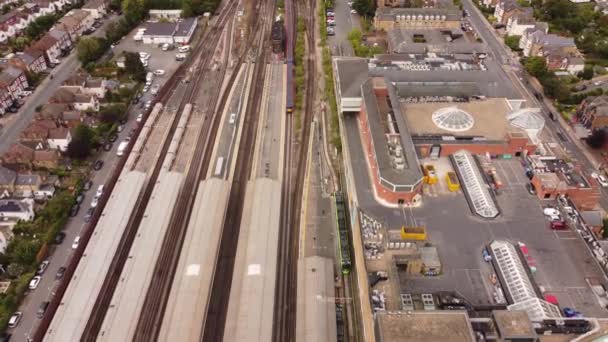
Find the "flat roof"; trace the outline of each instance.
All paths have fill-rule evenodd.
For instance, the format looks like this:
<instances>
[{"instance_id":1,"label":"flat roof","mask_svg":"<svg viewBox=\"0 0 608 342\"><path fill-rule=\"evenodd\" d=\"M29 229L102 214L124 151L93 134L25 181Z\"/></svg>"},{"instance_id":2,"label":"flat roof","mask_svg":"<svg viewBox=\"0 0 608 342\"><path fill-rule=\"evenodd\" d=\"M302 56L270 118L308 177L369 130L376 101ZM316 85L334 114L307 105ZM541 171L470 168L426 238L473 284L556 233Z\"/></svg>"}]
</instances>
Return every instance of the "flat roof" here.
<instances>
[{"instance_id":1,"label":"flat roof","mask_svg":"<svg viewBox=\"0 0 608 342\"><path fill-rule=\"evenodd\" d=\"M502 337L511 339L536 337L536 333L529 318L527 313L524 311L497 310L492 312L498 329Z\"/></svg>"},{"instance_id":2,"label":"flat roof","mask_svg":"<svg viewBox=\"0 0 608 342\"><path fill-rule=\"evenodd\" d=\"M361 97L361 86L368 78L368 64L366 59L360 58L338 58L336 64L338 81L341 98L350 97Z\"/></svg>"},{"instance_id":3,"label":"flat roof","mask_svg":"<svg viewBox=\"0 0 608 342\"><path fill-rule=\"evenodd\" d=\"M490 140L504 140L509 131L521 131L510 125L506 118L510 110L508 103L504 98L489 98L491 99L477 100L466 102L447 102L407 103L402 100L400 104L412 136L421 135L443 135L466 136L476 136L485 137ZM450 108L450 107L459 109L471 115L474 120L474 124L472 128L461 132L457 132L445 130L435 125L432 119L433 113L443 108Z\"/></svg>"},{"instance_id":4,"label":"flat roof","mask_svg":"<svg viewBox=\"0 0 608 342\"><path fill-rule=\"evenodd\" d=\"M474 334L467 313L462 311L440 312L442 311L426 312L419 312L415 311L410 313L398 312L380 312L376 313L376 333L377 341L382 342L402 342L406 341L417 342L434 342L439 341L462 342L468 342L475 341Z\"/></svg>"},{"instance_id":5,"label":"flat roof","mask_svg":"<svg viewBox=\"0 0 608 342\"><path fill-rule=\"evenodd\" d=\"M390 84L386 84L389 97L378 97L375 93L373 87L374 80L370 79L362 86L363 98L364 104L368 118L368 123L373 143L374 153L378 166L379 176L396 186L412 186L420 182L423 176L407 123L398 104L398 100L397 95L394 89ZM389 148L386 135L389 131L386 118L390 111L393 112L397 130L398 131L405 162L403 169L396 169L393 165L389 152ZM392 109L390 108L389 103L391 103Z\"/></svg>"},{"instance_id":6,"label":"flat roof","mask_svg":"<svg viewBox=\"0 0 608 342\"><path fill-rule=\"evenodd\" d=\"M336 306L332 298L335 297L334 272L333 259L317 256L302 258L298 262L298 286L297 305L296 342L318 342L322 341L331 342L337 340L336 314Z\"/></svg>"}]
</instances>

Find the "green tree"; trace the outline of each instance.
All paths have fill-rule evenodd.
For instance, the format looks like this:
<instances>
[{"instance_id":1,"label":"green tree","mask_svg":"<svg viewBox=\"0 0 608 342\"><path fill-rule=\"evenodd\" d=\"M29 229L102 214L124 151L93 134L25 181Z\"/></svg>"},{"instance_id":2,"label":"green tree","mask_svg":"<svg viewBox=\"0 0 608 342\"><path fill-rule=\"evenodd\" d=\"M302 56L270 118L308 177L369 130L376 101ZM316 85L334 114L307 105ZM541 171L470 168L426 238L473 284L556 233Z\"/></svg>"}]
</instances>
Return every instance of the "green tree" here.
<instances>
[{"instance_id":1,"label":"green tree","mask_svg":"<svg viewBox=\"0 0 608 342\"><path fill-rule=\"evenodd\" d=\"M511 36L506 36L504 40L506 45L512 50L515 51L521 51L519 44L521 36L515 35Z\"/></svg>"},{"instance_id":2,"label":"green tree","mask_svg":"<svg viewBox=\"0 0 608 342\"><path fill-rule=\"evenodd\" d=\"M592 133L586 140L587 144L593 149L599 149L603 147L606 143L607 137L606 132L602 129L597 129L592 132Z\"/></svg>"},{"instance_id":3,"label":"green tree","mask_svg":"<svg viewBox=\"0 0 608 342\"><path fill-rule=\"evenodd\" d=\"M102 122L107 123L115 123L126 116L126 105L119 103L121 104L114 104L105 106L100 110L99 117Z\"/></svg>"},{"instance_id":4,"label":"green tree","mask_svg":"<svg viewBox=\"0 0 608 342\"><path fill-rule=\"evenodd\" d=\"M131 23L138 23L144 18L145 14L145 8L143 0L122 0L122 8L126 19Z\"/></svg>"},{"instance_id":5,"label":"green tree","mask_svg":"<svg viewBox=\"0 0 608 342\"><path fill-rule=\"evenodd\" d=\"M353 4L352 8L356 10L359 15L367 17L373 17L375 13L376 8L375 1L371 0L355 0Z\"/></svg>"},{"instance_id":6,"label":"green tree","mask_svg":"<svg viewBox=\"0 0 608 342\"><path fill-rule=\"evenodd\" d=\"M36 254L37 254L41 245L36 240L32 240L28 238L24 238L19 236L15 236L7 248L7 254L11 256L12 262L25 266L31 266L35 261Z\"/></svg>"},{"instance_id":7,"label":"green tree","mask_svg":"<svg viewBox=\"0 0 608 342\"><path fill-rule=\"evenodd\" d=\"M105 41L103 39L95 37L82 37L79 41L77 47L78 58L84 66L85 65L91 62L95 61L101 57L105 51L106 47Z\"/></svg>"},{"instance_id":8,"label":"green tree","mask_svg":"<svg viewBox=\"0 0 608 342\"><path fill-rule=\"evenodd\" d=\"M583 71L579 72L577 76L582 79L587 80L589 80L593 78L594 74L594 70L593 66L589 65L586 65Z\"/></svg>"},{"instance_id":9,"label":"green tree","mask_svg":"<svg viewBox=\"0 0 608 342\"><path fill-rule=\"evenodd\" d=\"M137 53L127 52L125 55L125 68L130 75L131 75L133 79L140 82L144 82L146 78L146 71Z\"/></svg>"},{"instance_id":10,"label":"green tree","mask_svg":"<svg viewBox=\"0 0 608 342\"><path fill-rule=\"evenodd\" d=\"M538 78L547 75L547 67L545 58L536 56L525 58L524 65L525 69L533 76Z\"/></svg>"},{"instance_id":11,"label":"green tree","mask_svg":"<svg viewBox=\"0 0 608 342\"><path fill-rule=\"evenodd\" d=\"M5 14L9 12L12 8L10 5L6 4L2 6L0 11L1 11L2 14Z\"/></svg>"},{"instance_id":12,"label":"green tree","mask_svg":"<svg viewBox=\"0 0 608 342\"><path fill-rule=\"evenodd\" d=\"M74 130L72 139L70 143L68 144L67 155L73 158L78 159L85 159L90 153L95 141L95 135L94 131L87 126L83 124L79 124Z\"/></svg>"}]
</instances>

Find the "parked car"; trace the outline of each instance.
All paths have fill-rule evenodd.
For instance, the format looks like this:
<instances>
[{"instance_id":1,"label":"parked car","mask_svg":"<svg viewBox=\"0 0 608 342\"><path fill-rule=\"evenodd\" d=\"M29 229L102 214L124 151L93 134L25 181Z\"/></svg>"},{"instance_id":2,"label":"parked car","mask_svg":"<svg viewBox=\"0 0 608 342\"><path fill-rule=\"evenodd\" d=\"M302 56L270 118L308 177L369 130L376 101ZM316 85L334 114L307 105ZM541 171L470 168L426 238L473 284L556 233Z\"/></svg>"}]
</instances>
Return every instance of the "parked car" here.
<instances>
[{"instance_id":1,"label":"parked car","mask_svg":"<svg viewBox=\"0 0 608 342\"><path fill-rule=\"evenodd\" d=\"M42 275L48 267L48 265L51 263L47 260L43 260L39 265L36 274L38 275Z\"/></svg>"},{"instance_id":2,"label":"parked car","mask_svg":"<svg viewBox=\"0 0 608 342\"><path fill-rule=\"evenodd\" d=\"M567 227L566 223L562 220L554 220L550 222L550 228L553 230L566 230L567 228Z\"/></svg>"},{"instance_id":3,"label":"parked car","mask_svg":"<svg viewBox=\"0 0 608 342\"><path fill-rule=\"evenodd\" d=\"M93 215L95 209L93 208L88 208L86 214L85 212L84 221L85 223L89 223Z\"/></svg>"},{"instance_id":4,"label":"parked car","mask_svg":"<svg viewBox=\"0 0 608 342\"><path fill-rule=\"evenodd\" d=\"M158 84L154 84L151 88L151 94L153 95L157 95L158 92L160 87Z\"/></svg>"},{"instance_id":5,"label":"parked car","mask_svg":"<svg viewBox=\"0 0 608 342\"><path fill-rule=\"evenodd\" d=\"M77 216L78 212L79 212L80 206L79 204L74 204L71 209L70 212L70 217L74 217Z\"/></svg>"},{"instance_id":6,"label":"parked car","mask_svg":"<svg viewBox=\"0 0 608 342\"><path fill-rule=\"evenodd\" d=\"M56 279L60 279L64 276L66 269L66 267L60 267L57 271L56 275L55 276Z\"/></svg>"},{"instance_id":7,"label":"parked car","mask_svg":"<svg viewBox=\"0 0 608 342\"><path fill-rule=\"evenodd\" d=\"M136 119L136 123L137 122L139 123L143 121L143 113L139 113Z\"/></svg>"},{"instance_id":8,"label":"parked car","mask_svg":"<svg viewBox=\"0 0 608 342\"><path fill-rule=\"evenodd\" d=\"M83 185L83 190L86 191L87 191L92 187L93 183L93 182L89 180L90 181L85 182L84 187Z\"/></svg>"},{"instance_id":9,"label":"parked car","mask_svg":"<svg viewBox=\"0 0 608 342\"><path fill-rule=\"evenodd\" d=\"M98 160L94 163L93 168L95 170L100 170L103 166L104 162L102 160Z\"/></svg>"},{"instance_id":10,"label":"parked car","mask_svg":"<svg viewBox=\"0 0 608 342\"><path fill-rule=\"evenodd\" d=\"M124 127L124 125L119 125L117 128L117 132L119 133L123 131Z\"/></svg>"},{"instance_id":11,"label":"parked car","mask_svg":"<svg viewBox=\"0 0 608 342\"><path fill-rule=\"evenodd\" d=\"M49 301L45 301L43 302L42 302L37 311L36 315L38 318L42 318L44 315L50 303Z\"/></svg>"},{"instance_id":12,"label":"parked car","mask_svg":"<svg viewBox=\"0 0 608 342\"><path fill-rule=\"evenodd\" d=\"M355 9L351 9L350 13L353 14L357 14L357 11Z\"/></svg>"},{"instance_id":13,"label":"parked car","mask_svg":"<svg viewBox=\"0 0 608 342\"><path fill-rule=\"evenodd\" d=\"M525 187L526 187L526 190L530 193L528 194L535 195L536 193L536 191L534 187L531 183L527 183Z\"/></svg>"},{"instance_id":14,"label":"parked car","mask_svg":"<svg viewBox=\"0 0 608 342\"><path fill-rule=\"evenodd\" d=\"M38 286L41 280L41 277L39 276L34 276L29 283L28 287L29 287L30 290L35 290Z\"/></svg>"},{"instance_id":15,"label":"parked car","mask_svg":"<svg viewBox=\"0 0 608 342\"><path fill-rule=\"evenodd\" d=\"M608 179L602 175L594 172L594 173L591 174L591 177L597 180L599 184L603 187L608 187Z\"/></svg>"},{"instance_id":16,"label":"parked car","mask_svg":"<svg viewBox=\"0 0 608 342\"><path fill-rule=\"evenodd\" d=\"M57 244L61 244L65 238L66 236L66 234L62 232L60 232L55 236L54 243Z\"/></svg>"},{"instance_id":17,"label":"parked car","mask_svg":"<svg viewBox=\"0 0 608 342\"><path fill-rule=\"evenodd\" d=\"M84 199L84 195L82 194L78 195L76 198L76 202L77 204L81 204L82 203Z\"/></svg>"},{"instance_id":18,"label":"parked car","mask_svg":"<svg viewBox=\"0 0 608 342\"><path fill-rule=\"evenodd\" d=\"M118 138L119 137L115 134L113 134L109 136L109 141L111 142L115 142Z\"/></svg>"},{"instance_id":19,"label":"parked car","mask_svg":"<svg viewBox=\"0 0 608 342\"><path fill-rule=\"evenodd\" d=\"M106 143L103 146L104 151L110 151L112 148L112 143L110 142Z\"/></svg>"},{"instance_id":20,"label":"parked car","mask_svg":"<svg viewBox=\"0 0 608 342\"><path fill-rule=\"evenodd\" d=\"M101 197L103 193L104 189L104 185L102 183L98 188L96 193L96 197Z\"/></svg>"},{"instance_id":21,"label":"parked car","mask_svg":"<svg viewBox=\"0 0 608 342\"><path fill-rule=\"evenodd\" d=\"M72 247L72 249L77 249L79 245L80 240L80 236L76 236L76 237L73 242Z\"/></svg>"},{"instance_id":22,"label":"parked car","mask_svg":"<svg viewBox=\"0 0 608 342\"><path fill-rule=\"evenodd\" d=\"M99 198L98 197L94 197L91 202L91 208L96 208L99 202Z\"/></svg>"},{"instance_id":23,"label":"parked car","mask_svg":"<svg viewBox=\"0 0 608 342\"><path fill-rule=\"evenodd\" d=\"M158 69L154 71L154 75L161 76L165 74L165 70L161 69Z\"/></svg>"},{"instance_id":24,"label":"parked car","mask_svg":"<svg viewBox=\"0 0 608 342\"><path fill-rule=\"evenodd\" d=\"M17 327L23 315L23 313L19 311L17 312L15 312L10 318L8 322L8 326L9 328L13 328Z\"/></svg>"}]
</instances>

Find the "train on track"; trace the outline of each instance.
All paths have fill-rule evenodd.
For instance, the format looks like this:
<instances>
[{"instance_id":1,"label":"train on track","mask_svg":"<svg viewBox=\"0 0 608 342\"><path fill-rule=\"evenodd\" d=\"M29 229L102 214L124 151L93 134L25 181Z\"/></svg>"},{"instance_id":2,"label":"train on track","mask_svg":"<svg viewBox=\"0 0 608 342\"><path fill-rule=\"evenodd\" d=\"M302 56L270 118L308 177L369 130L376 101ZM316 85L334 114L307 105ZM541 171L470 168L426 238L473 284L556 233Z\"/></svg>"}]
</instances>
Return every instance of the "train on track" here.
<instances>
[{"instance_id":1,"label":"train on track","mask_svg":"<svg viewBox=\"0 0 608 342\"><path fill-rule=\"evenodd\" d=\"M282 56L285 50L285 44L286 36L284 23L279 16L278 20L273 23L271 31L271 37L272 53Z\"/></svg>"},{"instance_id":2,"label":"train on track","mask_svg":"<svg viewBox=\"0 0 608 342\"><path fill-rule=\"evenodd\" d=\"M351 261L349 237L345 203L341 192L336 192L334 196L336 215L338 234L338 244L339 260L341 267L342 273L346 275L350 273L351 267Z\"/></svg>"},{"instance_id":3,"label":"train on track","mask_svg":"<svg viewBox=\"0 0 608 342\"><path fill-rule=\"evenodd\" d=\"M286 110L287 114L293 113L295 92L294 77L294 60L295 34L295 13L294 0L286 0L285 3L285 15L284 15L286 43L285 44L285 53L287 68L286 67L287 77L286 102Z\"/></svg>"}]
</instances>

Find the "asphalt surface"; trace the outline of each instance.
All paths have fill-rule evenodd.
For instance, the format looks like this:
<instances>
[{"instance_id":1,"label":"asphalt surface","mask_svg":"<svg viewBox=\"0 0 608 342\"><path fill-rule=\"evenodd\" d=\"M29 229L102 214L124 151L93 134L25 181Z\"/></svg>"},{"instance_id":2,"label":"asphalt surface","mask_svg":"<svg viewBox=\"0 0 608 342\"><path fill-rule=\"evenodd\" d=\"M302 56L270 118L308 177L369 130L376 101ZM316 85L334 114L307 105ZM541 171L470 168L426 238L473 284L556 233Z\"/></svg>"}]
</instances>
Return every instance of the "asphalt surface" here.
<instances>
[{"instance_id":1,"label":"asphalt surface","mask_svg":"<svg viewBox=\"0 0 608 342\"><path fill-rule=\"evenodd\" d=\"M328 46L331 48L334 55L355 56L348 40L348 34L354 29L361 29L360 26L359 15L350 13L351 8L347 4L348 0L336 0L334 3L334 9L336 26L334 26L335 32L335 36L328 36Z\"/></svg>"},{"instance_id":2,"label":"asphalt surface","mask_svg":"<svg viewBox=\"0 0 608 342\"><path fill-rule=\"evenodd\" d=\"M535 91L542 93L542 89L535 89L534 83L526 73L522 72L522 68L518 61L514 58L512 53L508 47L500 40L493 29L480 12L470 0L464 0L462 4L469 14L468 18L475 29L480 35L485 43L490 47L493 57L503 64L503 69L523 98L530 102L530 107L540 107L545 114L547 131L553 136L553 140L561 144L571 156L571 157L579 162L588 173L596 172L597 166L585 156L581 149L581 141L574 142L575 138L571 128L563 120L553 121L547 115L551 112L557 114L558 112L554 107L550 100L543 96L542 101L537 101L533 95ZM608 192L606 188L601 188L602 195L600 199L600 205L604 208L608 208ZM563 141L554 134L559 131L565 132L566 141ZM594 80L607 80L601 77Z\"/></svg>"},{"instance_id":3,"label":"asphalt surface","mask_svg":"<svg viewBox=\"0 0 608 342\"><path fill-rule=\"evenodd\" d=\"M73 253L71 246L76 236L79 236L85 227L84 216L99 185L103 184L113 172L118 160L116 153L119 142L126 138L135 124L136 109L130 108L129 120L113 145L110 152L101 151L97 158L105 161L102 170L92 172L89 178L93 183L91 189L84 193L85 198L81 204L81 208L77 216L70 218L63 231L66 235L64 242L60 245L51 246L48 259L50 263L42 278L41 282L35 290L27 292L24 300L19 309L23 314L22 320L16 328L6 330L12 335L12 341L26 341L28 336L32 336L39 323L36 313L40 304L51 299L60 281L55 278L58 269L68 264L68 260L72 257ZM34 115L34 109L38 104L45 103L56 90L62 81L66 79L80 66L74 50L62 63L53 70L54 78L39 86L34 95L30 96L27 102L21 109L11 128L5 127L5 133L0 138L0 150L9 146L18 136L21 130L25 128ZM103 35L102 27L96 31L94 35ZM96 210L103 210L99 206Z\"/></svg>"}]
</instances>

